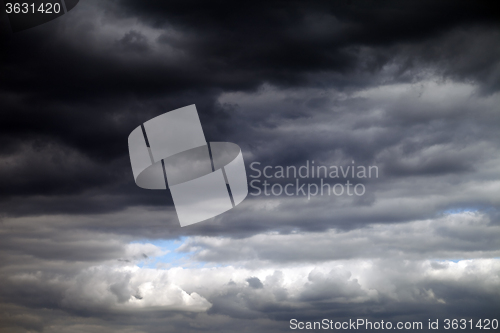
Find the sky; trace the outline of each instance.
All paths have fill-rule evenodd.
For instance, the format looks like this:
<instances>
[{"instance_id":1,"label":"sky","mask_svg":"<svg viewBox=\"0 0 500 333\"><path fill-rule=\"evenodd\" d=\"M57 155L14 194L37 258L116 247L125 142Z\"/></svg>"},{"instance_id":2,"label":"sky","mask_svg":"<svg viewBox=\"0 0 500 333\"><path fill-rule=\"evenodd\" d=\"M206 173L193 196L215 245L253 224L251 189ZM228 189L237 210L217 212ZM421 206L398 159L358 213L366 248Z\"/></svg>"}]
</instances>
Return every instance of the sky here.
<instances>
[{"instance_id":1,"label":"sky","mask_svg":"<svg viewBox=\"0 0 500 333\"><path fill-rule=\"evenodd\" d=\"M482 332L475 323L500 316L500 12L490 1L467 1L181 1L83 0L65 15L37 27L0 36L0 332L137 333L176 332L292 332L290 321L311 322L327 319L340 323L360 318L373 322L422 322L425 332L431 319L444 328L445 319L472 319L475 326L464 331ZM242 149L248 180L263 191L250 187L246 200L223 215L181 228L169 191L145 190L135 185L126 141L131 131L154 116L195 103L207 141L236 142ZM313 163L317 166L335 167L374 166L379 173L371 177L275 178L277 166L298 168ZM363 195L306 195L308 189L322 184L362 184ZM293 191L293 195L264 193L265 180L277 191L290 183L305 184L306 194ZM258 174L268 165L273 177Z\"/></svg>"}]
</instances>

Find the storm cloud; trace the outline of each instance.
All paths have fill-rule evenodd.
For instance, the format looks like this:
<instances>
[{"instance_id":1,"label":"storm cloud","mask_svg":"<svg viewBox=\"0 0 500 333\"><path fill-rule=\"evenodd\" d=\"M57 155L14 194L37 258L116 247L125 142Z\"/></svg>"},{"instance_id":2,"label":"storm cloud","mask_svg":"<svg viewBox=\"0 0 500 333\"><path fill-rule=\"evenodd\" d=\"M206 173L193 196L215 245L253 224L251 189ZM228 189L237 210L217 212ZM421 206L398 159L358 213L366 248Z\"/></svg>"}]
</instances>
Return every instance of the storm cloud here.
<instances>
[{"instance_id":1,"label":"storm cloud","mask_svg":"<svg viewBox=\"0 0 500 333\"><path fill-rule=\"evenodd\" d=\"M0 37L0 317L0 332L271 332L288 331L291 318L304 321L367 319L374 321L417 322L449 318L494 319L499 310L500 238L500 142L497 137L500 123L500 16L497 8L487 1L351 1L263 1L245 2L82 0L71 12L38 27ZM126 137L140 124L162 113L196 103L207 141L232 141L242 148L249 182L287 185L297 178L267 178L250 167L255 161L262 167L300 167L313 161L316 166L377 166L378 177L322 179L332 185L348 181L364 185L364 195L259 194L250 186L247 199L231 211L204 222L181 229L169 191L147 191L134 185ZM300 178L301 183L320 185L320 177Z\"/></svg>"}]
</instances>

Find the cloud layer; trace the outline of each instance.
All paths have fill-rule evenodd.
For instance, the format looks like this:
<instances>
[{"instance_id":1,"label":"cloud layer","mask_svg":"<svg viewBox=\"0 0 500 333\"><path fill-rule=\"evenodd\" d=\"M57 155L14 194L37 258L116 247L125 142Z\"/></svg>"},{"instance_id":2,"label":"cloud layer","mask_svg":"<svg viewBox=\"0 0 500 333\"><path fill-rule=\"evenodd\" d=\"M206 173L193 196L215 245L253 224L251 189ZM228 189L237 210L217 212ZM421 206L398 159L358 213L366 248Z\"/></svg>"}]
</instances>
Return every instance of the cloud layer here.
<instances>
[{"instance_id":1,"label":"cloud layer","mask_svg":"<svg viewBox=\"0 0 500 333\"><path fill-rule=\"evenodd\" d=\"M365 319L410 322L449 318L492 319L499 313L500 160L498 134L500 95L499 11L487 1L382 1L375 7L369 2L294 1L220 2L216 5L198 1L86 1L81 1L70 13L36 28L0 37L0 262L0 332L273 332L288 331L290 318L301 321ZM191 104L197 106L207 141L232 141L242 147L249 179L283 186L297 179L256 177L249 164L259 162L261 167L316 165L334 166L364 165L378 167L378 177L325 179L330 185L349 181L365 185L366 193L360 196L255 195L255 188L240 206L207 222L180 229L169 191L146 191L134 185L127 148L127 135L138 125L162 113ZM318 177L299 180L307 184L322 184Z\"/></svg>"}]
</instances>

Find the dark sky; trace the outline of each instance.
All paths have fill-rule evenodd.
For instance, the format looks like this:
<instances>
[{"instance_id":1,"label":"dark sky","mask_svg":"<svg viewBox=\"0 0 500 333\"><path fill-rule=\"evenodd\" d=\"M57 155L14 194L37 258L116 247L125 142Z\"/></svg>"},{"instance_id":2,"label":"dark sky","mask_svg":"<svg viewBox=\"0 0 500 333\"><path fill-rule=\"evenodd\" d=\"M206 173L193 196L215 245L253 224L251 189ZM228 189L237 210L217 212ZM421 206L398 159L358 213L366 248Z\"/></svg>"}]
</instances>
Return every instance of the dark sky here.
<instances>
[{"instance_id":1,"label":"dark sky","mask_svg":"<svg viewBox=\"0 0 500 333\"><path fill-rule=\"evenodd\" d=\"M82 0L72 11L48 23L0 38L0 332L289 332L289 321L369 319L397 322L434 320L499 318L500 300L500 13L492 1L182 1ZM241 146L250 182L253 161L265 166L301 166L315 161L316 165L337 166L359 165L379 167L379 178L349 180L367 187L364 196L250 196L234 209L208 221L181 228L169 192L145 190L134 185L126 138L138 125L158 115L191 104L196 104L207 141L229 141ZM283 185L296 179L268 179Z\"/></svg>"}]
</instances>

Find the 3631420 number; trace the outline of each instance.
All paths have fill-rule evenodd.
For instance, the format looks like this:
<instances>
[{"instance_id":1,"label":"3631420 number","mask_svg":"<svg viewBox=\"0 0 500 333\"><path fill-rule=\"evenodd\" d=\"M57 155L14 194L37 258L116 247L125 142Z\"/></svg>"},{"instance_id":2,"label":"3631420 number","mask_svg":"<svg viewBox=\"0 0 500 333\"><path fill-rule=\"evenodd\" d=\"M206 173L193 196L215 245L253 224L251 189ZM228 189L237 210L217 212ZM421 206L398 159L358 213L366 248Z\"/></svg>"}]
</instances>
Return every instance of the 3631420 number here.
<instances>
[{"instance_id":1,"label":"3631420 number","mask_svg":"<svg viewBox=\"0 0 500 333\"><path fill-rule=\"evenodd\" d=\"M30 13L33 14L37 13L50 14L56 14L60 13L61 9L61 5L58 3L52 3L48 2L46 3L41 3L40 5L36 5L33 3L6 3L5 5L7 14L26 14Z\"/></svg>"},{"instance_id":2,"label":"3631420 number","mask_svg":"<svg viewBox=\"0 0 500 333\"><path fill-rule=\"evenodd\" d=\"M470 320L462 319L444 319L444 329L474 329L490 330L491 329L495 330L499 328L499 323L497 319L480 319L475 322L471 319Z\"/></svg>"}]
</instances>

